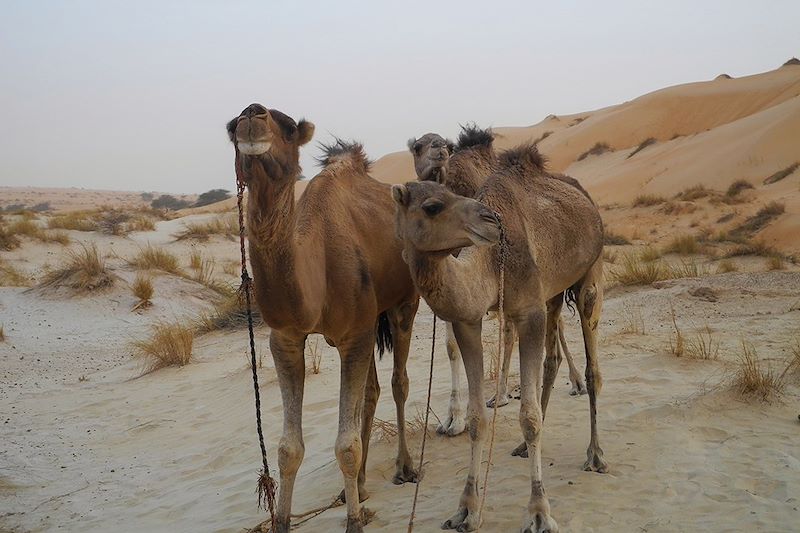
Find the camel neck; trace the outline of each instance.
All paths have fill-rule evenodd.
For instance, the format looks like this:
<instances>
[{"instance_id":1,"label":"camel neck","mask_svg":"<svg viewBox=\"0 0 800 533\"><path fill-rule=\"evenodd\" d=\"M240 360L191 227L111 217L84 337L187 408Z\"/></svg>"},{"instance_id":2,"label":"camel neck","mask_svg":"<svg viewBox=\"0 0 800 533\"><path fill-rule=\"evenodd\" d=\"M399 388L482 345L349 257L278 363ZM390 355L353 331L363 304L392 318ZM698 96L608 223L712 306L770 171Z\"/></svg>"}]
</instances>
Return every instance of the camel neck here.
<instances>
[{"instance_id":1,"label":"camel neck","mask_svg":"<svg viewBox=\"0 0 800 533\"><path fill-rule=\"evenodd\" d=\"M480 321L485 313L495 305L497 300L497 278L490 273L490 253L494 248L481 248L471 247L462 250L458 257L447 254L432 254L407 249L406 253L412 276L419 291L436 314L446 321L471 322Z\"/></svg>"}]
</instances>

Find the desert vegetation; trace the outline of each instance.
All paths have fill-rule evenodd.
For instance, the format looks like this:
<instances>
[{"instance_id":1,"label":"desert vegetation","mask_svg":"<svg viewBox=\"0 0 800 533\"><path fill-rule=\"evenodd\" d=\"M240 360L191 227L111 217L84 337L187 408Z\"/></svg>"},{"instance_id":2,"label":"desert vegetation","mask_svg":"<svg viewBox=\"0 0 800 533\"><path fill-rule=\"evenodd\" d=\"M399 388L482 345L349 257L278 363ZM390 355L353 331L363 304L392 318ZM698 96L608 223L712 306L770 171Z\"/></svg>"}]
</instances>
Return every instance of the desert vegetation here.
<instances>
[{"instance_id":1,"label":"desert vegetation","mask_svg":"<svg viewBox=\"0 0 800 533\"><path fill-rule=\"evenodd\" d=\"M689 255L698 253L699 249L697 238L692 235L680 235L675 237L668 243L664 249L664 253L674 253L682 255Z\"/></svg>"},{"instance_id":2,"label":"desert vegetation","mask_svg":"<svg viewBox=\"0 0 800 533\"><path fill-rule=\"evenodd\" d=\"M790 175L796 171L800 166L800 162L795 162L787 167L775 173L764 179L763 183L766 185L772 184L782 180Z\"/></svg>"},{"instance_id":3,"label":"desert vegetation","mask_svg":"<svg viewBox=\"0 0 800 533\"><path fill-rule=\"evenodd\" d=\"M675 199L685 201L691 201L696 200L714 195L714 191L701 184L698 184L687 188L675 195Z\"/></svg>"},{"instance_id":4,"label":"desert vegetation","mask_svg":"<svg viewBox=\"0 0 800 533\"><path fill-rule=\"evenodd\" d=\"M619 234L614 233L613 231L606 227L604 237L604 245L627 245L631 244L629 240L625 237Z\"/></svg>"},{"instance_id":5,"label":"desert vegetation","mask_svg":"<svg viewBox=\"0 0 800 533\"><path fill-rule=\"evenodd\" d=\"M59 267L47 273L39 287L59 287L64 286L80 291L92 291L110 286L114 283L115 277L106 267L105 260L101 257L95 244L88 244L80 243L80 250L70 249L67 253L67 260Z\"/></svg>"},{"instance_id":6,"label":"desert vegetation","mask_svg":"<svg viewBox=\"0 0 800 533\"><path fill-rule=\"evenodd\" d=\"M756 214L746 219L743 223L732 230L731 234L735 236L749 236L761 230L776 218L785 212L785 205L779 202L771 201L756 212Z\"/></svg>"},{"instance_id":7,"label":"desert vegetation","mask_svg":"<svg viewBox=\"0 0 800 533\"><path fill-rule=\"evenodd\" d=\"M726 191L725 195L728 197L735 197L745 190L752 189L755 187L748 181L743 179L740 179L735 181L730 185Z\"/></svg>"},{"instance_id":8,"label":"desert vegetation","mask_svg":"<svg viewBox=\"0 0 800 533\"><path fill-rule=\"evenodd\" d=\"M577 161L582 161L590 156L600 155L607 152L611 150L611 147L605 142L598 142L589 149L578 156Z\"/></svg>"},{"instance_id":9,"label":"desert vegetation","mask_svg":"<svg viewBox=\"0 0 800 533\"><path fill-rule=\"evenodd\" d=\"M138 300L133 309L137 309L146 308L152 305L151 299L154 293L152 278L138 272L131 287L133 294Z\"/></svg>"},{"instance_id":10,"label":"desert vegetation","mask_svg":"<svg viewBox=\"0 0 800 533\"><path fill-rule=\"evenodd\" d=\"M177 240L183 240L192 239L200 241L207 241L213 235L219 235L232 239L239 235L238 221L236 217L232 215L227 215L202 222L188 222L184 224L184 229L172 236Z\"/></svg>"},{"instance_id":11,"label":"desert vegetation","mask_svg":"<svg viewBox=\"0 0 800 533\"><path fill-rule=\"evenodd\" d=\"M758 355L754 346L749 342L741 340L741 349L732 379L732 386L741 395L767 401L783 393L785 386L784 378L786 373L781 373L771 364L761 359Z\"/></svg>"},{"instance_id":12,"label":"desert vegetation","mask_svg":"<svg viewBox=\"0 0 800 533\"><path fill-rule=\"evenodd\" d=\"M661 204L667 201L663 196L650 194L641 194L635 198L632 204L632 207L648 207Z\"/></svg>"},{"instance_id":13,"label":"desert vegetation","mask_svg":"<svg viewBox=\"0 0 800 533\"><path fill-rule=\"evenodd\" d=\"M648 137L639 144L627 157L627 159L632 157L649 146L654 144L658 141L653 137Z\"/></svg>"},{"instance_id":14,"label":"desert vegetation","mask_svg":"<svg viewBox=\"0 0 800 533\"><path fill-rule=\"evenodd\" d=\"M159 270L176 275L181 273L177 256L163 248L154 246L149 244L139 249L137 255L128 260L128 264L134 268L141 269Z\"/></svg>"},{"instance_id":15,"label":"desert vegetation","mask_svg":"<svg viewBox=\"0 0 800 533\"><path fill-rule=\"evenodd\" d=\"M149 373L162 368L172 366L183 366L191 362L194 337L194 331L192 327L178 322L160 322L152 326L151 333L148 338L132 342L133 353L144 360L144 373Z\"/></svg>"}]
</instances>

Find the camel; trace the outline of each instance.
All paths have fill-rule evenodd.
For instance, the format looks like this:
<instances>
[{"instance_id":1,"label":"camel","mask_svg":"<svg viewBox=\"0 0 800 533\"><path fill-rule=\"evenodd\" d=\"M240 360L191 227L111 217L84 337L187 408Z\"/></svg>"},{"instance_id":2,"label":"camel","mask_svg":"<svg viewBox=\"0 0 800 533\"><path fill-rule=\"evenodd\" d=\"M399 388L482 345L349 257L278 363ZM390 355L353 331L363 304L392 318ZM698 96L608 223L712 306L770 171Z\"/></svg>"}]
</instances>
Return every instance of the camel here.
<instances>
[{"instance_id":1,"label":"camel","mask_svg":"<svg viewBox=\"0 0 800 533\"><path fill-rule=\"evenodd\" d=\"M418 139L413 138L408 141L408 147L414 159L414 166L419 181L434 181L445 185L450 191L462 196L473 198L488 176L498 169L498 161L493 147L494 135L490 128L480 129L474 124L463 125L456 144L435 133L427 133ZM447 337L446 346L451 368L451 392L447 416L437 427L437 433L453 436L464 432L465 424L460 393L460 366L461 357L453 332L451 324L447 323ZM508 383L511 356L516 335L512 322L506 322L505 343L498 395L487 400L487 407L502 406L509 404ZM563 334L564 327L563 320L559 315L557 327L559 341L557 358L567 360L571 386L570 395L586 394L586 388L572 357ZM525 456L527 451L521 445L512 454Z\"/></svg>"},{"instance_id":2,"label":"camel","mask_svg":"<svg viewBox=\"0 0 800 533\"><path fill-rule=\"evenodd\" d=\"M362 532L365 518L360 502L369 497L364 486L369 439L379 391L374 355L377 332L379 344L394 345L392 390L397 410L399 441L394 483L417 481L406 442L404 405L408 394L407 360L413 321L420 300L406 266L401 259L401 245L392 234L394 206L388 186L369 177L369 163L360 144L339 141L325 148L324 167L294 204L294 184L300 174L299 147L311 140L315 126L306 120L296 121L279 111L253 103L227 124L228 135L234 146L237 172L249 189L247 221L255 299L265 322L271 327L270 344L282 395L284 424L278 450L280 484L276 512L277 532L286 533L290 528L291 501L296 475L303 458L302 411L305 374L304 347L308 334L319 333L340 353L341 366L338 433L334 451L344 478L343 495L347 505L347 533Z\"/></svg>"},{"instance_id":3,"label":"camel","mask_svg":"<svg viewBox=\"0 0 800 533\"><path fill-rule=\"evenodd\" d=\"M566 291L575 302L580 318L587 358L586 381L590 405L591 435L584 469L605 472L608 468L597 436L596 401L602 384L597 359L596 333L602 306L602 266L603 226L597 207L589 197L566 180L550 178L534 145L525 144L499 155L500 169L490 176L474 199L456 195L440 184L426 181L393 186L393 198L397 204L396 231L404 244L403 253L419 292L438 316L451 322L464 361L469 388L467 421L471 445L469 471L457 510L441 527L471 532L480 526L477 480L489 419L483 400L483 359L481 337L482 320L488 310L497 310L498 304L501 222L506 240L504 316L514 323L519 335L521 404L519 421L529 454L531 493L521 529L524 533L558 532L557 522L552 518L542 479L540 446L544 411L539 399L539 391L551 389L557 366L544 364L545 350L552 361L557 340L556 325ZM462 250L456 258L452 252Z\"/></svg>"}]
</instances>

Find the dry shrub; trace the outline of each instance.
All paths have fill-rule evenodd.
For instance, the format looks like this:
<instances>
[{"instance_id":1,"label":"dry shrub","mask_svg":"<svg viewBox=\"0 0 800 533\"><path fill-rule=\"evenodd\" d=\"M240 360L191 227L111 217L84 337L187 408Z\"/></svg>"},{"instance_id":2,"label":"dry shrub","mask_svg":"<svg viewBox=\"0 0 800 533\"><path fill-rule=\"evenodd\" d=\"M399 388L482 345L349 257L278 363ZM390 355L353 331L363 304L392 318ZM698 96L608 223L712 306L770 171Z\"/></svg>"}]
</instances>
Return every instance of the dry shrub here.
<instances>
[{"instance_id":1,"label":"dry shrub","mask_svg":"<svg viewBox=\"0 0 800 533\"><path fill-rule=\"evenodd\" d=\"M195 327L198 334L203 334L214 331L221 330L225 330L240 329L248 327L248 321L245 303L240 299L238 294L233 294L215 305L213 311L201 314L197 320ZM262 319L257 306L253 304L252 309L252 315L254 326L261 325Z\"/></svg>"},{"instance_id":2,"label":"dry shrub","mask_svg":"<svg viewBox=\"0 0 800 533\"><path fill-rule=\"evenodd\" d=\"M748 256L758 256L769 257L781 254L773 247L760 240L756 241L747 241L738 245L727 251L724 255L725 258Z\"/></svg>"},{"instance_id":3,"label":"dry shrub","mask_svg":"<svg viewBox=\"0 0 800 533\"><path fill-rule=\"evenodd\" d=\"M60 215L56 215L48 219L48 227L52 229L60 229L80 231L93 231L97 230L97 223L94 219L95 213L87 211L77 211Z\"/></svg>"},{"instance_id":4,"label":"dry shrub","mask_svg":"<svg viewBox=\"0 0 800 533\"><path fill-rule=\"evenodd\" d=\"M685 344L685 355L690 358L694 359L709 360L714 360L718 359L719 351L719 342L714 338L713 333L710 327L707 325Z\"/></svg>"},{"instance_id":5,"label":"dry shrub","mask_svg":"<svg viewBox=\"0 0 800 533\"><path fill-rule=\"evenodd\" d=\"M23 236L35 239L38 239L42 232L42 230L40 226L31 220L23 218L8 225L7 227L7 231L10 235L19 236Z\"/></svg>"},{"instance_id":6,"label":"dry shrub","mask_svg":"<svg viewBox=\"0 0 800 533\"><path fill-rule=\"evenodd\" d=\"M29 280L20 270L5 261L0 256L0 286L24 287L29 285Z\"/></svg>"},{"instance_id":7,"label":"dry shrub","mask_svg":"<svg viewBox=\"0 0 800 533\"><path fill-rule=\"evenodd\" d=\"M715 192L701 184L698 184L687 188L675 195L676 199L684 201L691 201L714 195Z\"/></svg>"},{"instance_id":8,"label":"dry shrub","mask_svg":"<svg viewBox=\"0 0 800 533\"><path fill-rule=\"evenodd\" d=\"M88 245L81 243L81 250L68 250L67 260L65 264L45 275L40 287L51 287L66 286L81 291L91 291L111 286L116 278L106 269L105 261L100 255L95 244Z\"/></svg>"},{"instance_id":9,"label":"dry shrub","mask_svg":"<svg viewBox=\"0 0 800 533\"><path fill-rule=\"evenodd\" d=\"M156 228L154 220L150 217L145 215L136 215L129 220L127 224L127 231L133 232L154 231Z\"/></svg>"},{"instance_id":10,"label":"dry shrub","mask_svg":"<svg viewBox=\"0 0 800 533\"><path fill-rule=\"evenodd\" d=\"M112 209L99 215L97 222L97 228L103 233L117 236L127 234L129 230L127 224L131 217L130 214L120 210Z\"/></svg>"},{"instance_id":11,"label":"dry shrub","mask_svg":"<svg viewBox=\"0 0 800 533\"><path fill-rule=\"evenodd\" d=\"M641 251L640 256L641 259L646 262L654 261L662 257L662 252L657 248L653 246L647 246Z\"/></svg>"},{"instance_id":12,"label":"dry shrub","mask_svg":"<svg viewBox=\"0 0 800 533\"><path fill-rule=\"evenodd\" d=\"M761 360L752 344L742 340L742 352L739 356L732 380L732 385L737 392L743 396L754 397L763 401L767 401L781 394L785 387L784 377L786 372L780 374L769 364Z\"/></svg>"},{"instance_id":13,"label":"dry shrub","mask_svg":"<svg viewBox=\"0 0 800 533\"><path fill-rule=\"evenodd\" d=\"M231 296L235 293L235 289L228 283L214 278L215 263L213 259L202 259L199 267L196 271L194 276L189 278L224 296Z\"/></svg>"},{"instance_id":14,"label":"dry shrub","mask_svg":"<svg viewBox=\"0 0 800 533\"><path fill-rule=\"evenodd\" d=\"M153 285L151 277L140 274L137 274L132 286L133 295L140 301L134 306L134 309L149 307L152 303L151 301L154 291Z\"/></svg>"},{"instance_id":15,"label":"dry shrub","mask_svg":"<svg viewBox=\"0 0 800 533\"><path fill-rule=\"evenodd\" d=\"M203 222L190 222L184 224L184 230L172 236L177 240L196 239L194 240L204 241L208 240L211 235L220 235L232 239L239 234L238 221L236 217L232 215L228 215Z\"/></svg>"},{"instance_id":16,"label":"dry shrub","mask_svg":"<svg viewBox=\"0 0 800 533\"><path fill-rule=\"evenodd\" d=\"M719 274L733 272L737 272L738 268L731 260L727 259L720 261L717 267L717 273Z\"/></svg>"},{"instance_id":17,"label":"dry shrub","mask_svg":"<svg viewBox=\"0 0 800 533\"><path fill-rule=\"evenodd\" d=\"M377 442L390 442L399 434L398 429L396 424L376 417L373 417L372 434ZM406 423L406 436L420 435L425 428L425 420L424 413L418 406L415 413Z\"/></svg>"},{"instance_id":18,"label":"dry shrub","mask_svg":"<svg viewBox=\"0 0 800 533\"><path fill-rule=\"evenodd\" d=\"M199 270L202 266L203 259L202 255L199 251L195 250L190 254L189 261L189 265L191 269L195 270Z\"/></svg>"},{"instance_id":19,"label":"dry shrub","mask_svg":"<svg viewBox=\"0 0 800 533\"><path fill-rule=\"evenodd\" d=\"M133 258L128 260L128 264L133 267L139 269L147 269L160 270L169 273L176 274L180 274L180 269L178 263L178 258L173 254L162 248L153 246L149 244L140 249L138 254Z\"/></svg>"},{"instance_id":20,"label":"dry shrub","mask_svg":"<svg viewBox=\"0 0 800 533\"><path fill-rule=\"evenodd\" d=\"M652 145L658 141L654 138L650 137L641 142L627 157L627 159L632 157L639 152Z\"/></svg>"},{"instance_id":21,"label":"dry shrub","mask_svg":"<svg viewBox=\"0 0 800 533\"><path fill-rule=\"evenodd\" d=\"M626 286L639 285L648 285L671 277L669 269L660 261L644 262L639 256L631 254L624 254L622 260L622 266L610 272L609 277L611 281L614 281Z\"/></svg>"},{"instance_id":22,"label":"dry shrub","mask_svg":"<svg viewBox=\"0 0 800 533\"><path fill-rule=\"evenodd\" d=\"M603 254L603 259L605 263L613 264L616 263L618 256L617 252L604 247Z\"/></svg>"},{"instance_id":23,"label":"dry shrub","mask_svg":"<svg viewBox=\"0 0 800 533\"><path fill-rule=\"evenodd\" d=\"M654 195L650 194L641 194L635 198L632 204L632 207L648 207L661 204L667 201L663 196Z\"/></svg>"},{"instance_id":24,"label":"dry shrub","mask_svg":"<svg viewBox=\"0 0 800 533\"><path fill-rule=\"evenodd\" d=\"M677 324L676 316L673 304L670 301L670 317L674 330L674 334L669 344L670 351L674 356L679 357L683 356L685 352L685 339L680 329Z\"/></svg>"},{"instance_id":25,"label":"dry shrub","mask_svg":"<svg viewBox=\"0 0 800 533\"><path fill-rule=\"evenodd\" d=\"M734 197L738 196L741 192L747 189L753 189L754 187L751 183L744 179L740 179L733 182L728 188L725 194L728 197Z\"/></svg>"},{"instance_id":26,"label":"dry shrub","mask_svg":"<svg viewBox=\"0 0 800 533\"><path fill-rule=\"evenodd\" d=\"M771 201L760 209L756 214L750 217L732 231L732 235L744 236L751 235L757 232L763 228L776 218L785 212L785 205L779 202Z\"/></svg>"},{"instance_id":27,"label":"dry shrub","mask_svg":"<svg viewBox=\"0 0 800 533\"><path fill-rule=\"evenodd\" d=\"M796 162L764 179L763 183L766 185L775 183L785 178L795 172L800 166L800 162Z\"/></svg>"},{"instance_id":28,"label":"dry shrub","mask_svg":"<svg viewBox=\"0 0 800 533\"><path fill-rule=\"evenodd\" d=\"M682 202L668 201L661 205L661 207L657 210L661 213L669 215L675 215L690 214L696 211L698 207L694 204L689 202Z\"/></svg>"},{"instance_id":29,"label":"dry shrub","mask_svg":"<svg viewBox=\"0 0 800 533\"><path fill-rule=\"evenodd\" d=\"M0 250L4 250L7 251L12 250L20 246L20 242L17 236L11 233L6 226L2 223L2 219L0 219Z\"/></svg>"},{"instance_id":30,"label":"dry shrub","mask_svg":"<svg viewBox=\"0 0 800 533\"><path fill-rule=\"evenodd\" d=\"M153 325L150 338L132 342L134 354L146 360L144 373L149 373L164 367L173 366L183 366L191 362L194 336L194 332L192 328L177 322L172 323L163 322Z\"/></svg>"},{"instance_id":31,"label":"dry shrub","mask_svg":"<svg viewBox=\"0 0 800 533\"><path fill-rule=\"evenodd\" d=\"M624 308L622 315L622 327L619 332L622 334L633 334L644 335L646 331L644 319L640 309Z\"/></svg>"},{"instance_id":32,"label":"dry shrub","mask_svg":"<svg viewBox=\"0 0 800 533\"><path fill-rule=\"evenodd\" d=\"M308 355L310 359L311 366L310 364L309 370L315 375L320 373L321 367L321 352L319 348L319 339L315 338L313 342L309 341L307 345L308 349Z\"/></svg>"},{"instance_id":33,"label":"dry shrub","mask_svg":"<svg viewBox=\"0 0 800 533\"><path fill-rule=\"evenodd\" d=\"M772 271L777 270L783 270L786 268L783 257L780 255L773 255L767 258L767 266L768 270Z\"/></svg>"},{"instance_id":34,"label":"dry shrub","mask_svg":"<svg viewBox=\"0 0 800 533\"><path fill-rule=\"evenodd\" d=\"M676 236L664 249L664 253L675 253L683 255L698 254L698 245L696 237L692 235L683 235L681 236Z\"/></svg>"},{"instance_id":35,"label":"dry shrub","mask_svg":"<svg viewBox=\"0 0 800 533\"><path fill-rule=\"evenodd\" d=\"M730 212L725 214L718 218L716 222L719 224L728 222L733 219L736 215L736 213L734 212Z\"/></svg>"},{"instance_id":36,"label":"dry shrub","mask_svg":"<svg viewBox=\"0 0 800 533\"><path fill-rule=\"evenodd\" d=\"M709 274L706 265L693 261L681 261L681 263L677 265L671 265L666 268L668 274L668 278L694 278L706 276Z\"/></svg>"},{"instance_id":37,"label":"dry shrub","mask_svg":"<svg viewBox=\"0 0 800 533\"><path fill-rule=\"evenodd\" d=\"M629 240L622 235L616 234L612 231L606 227L604 234L604 245L626 245L631 244Z\"/></svg>"},{"instance_id":38,"label":"dry shrub","mask_svg":"<svg viewBox=\"0 0 800 533\"><path fill-rule=\"evenodd\" d=\"M611 150L611 147L607 143L603 142L598 142L588 150L578 156L577 161L581 161L585 159L590 156L596 155L600 155Z\"/></svg>"}]
</instances>

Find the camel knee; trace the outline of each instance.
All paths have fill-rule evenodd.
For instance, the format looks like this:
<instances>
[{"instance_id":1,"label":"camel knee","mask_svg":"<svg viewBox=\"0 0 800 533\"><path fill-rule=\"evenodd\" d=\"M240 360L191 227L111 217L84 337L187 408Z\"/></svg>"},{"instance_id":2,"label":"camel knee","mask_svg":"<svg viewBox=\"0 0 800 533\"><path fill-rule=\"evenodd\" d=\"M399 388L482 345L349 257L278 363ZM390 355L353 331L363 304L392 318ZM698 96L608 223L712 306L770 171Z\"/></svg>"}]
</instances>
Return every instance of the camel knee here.
<instances>
[{"instance_id":1,"label":"camel knee","mask_svg":"<svg viewBox=\"0 0 800 533\"><path fill-rule=\"evenodd\" d=\"M298 470L304 456L304 444L301 439L282 438L278 448L278 461L280 472L287 474L293 474Z\"/></svg>"},{"instance_id":2,"label":"camel knee","mask_svg":"<svg viewBox=\"0 0 800 533\"><path fill-rule=\"evenodd\" d=\"M600 371L596 364L587 364L585 374L587 390L594 395L599 394L603 383L602 376Z\"/></svg>"},{"instance_id":3,"label":"camel knee","mask_svg":"<svg viewBox=\"0 0 800 533\"><path fill-rule=\"evenodd\" d=\"M530 407L527 408L523 407L520 412L520 424L525 442L528 443L533 443L537 441L542 431L542 414L537 405L536 408Z\"/></svg>"},{"instance_id":4,"label":"camel knee","mask_svg":"<svg viewBox=\"0 0 800 533\"><path fill-rule=\"evenodd\" d=\"M488 417L484 409L468 409L466 424L471 439L473 441L482 439L486 432L488 425Z\"/></svg>"},{"instance_id":5,"label":"camel knee","mask_svg":"<svg viewBox=\"0 0 800 533\"><path fill-rule=\"evenodd\" d=\"M362 445L360 435L354 431L347 431L339 434L336 441L335 448L335 453L341 470L345 477L352 478L356 477L361 466L362 450Z\"/></svg>"},{"instance_id":6,"label":"camel knee","mask_svg":"<svg viewBox=\"0 0 800 533\"><path fill-rule=\"evenodd\" d=\"M456 340L453 338L448 337L446 344L446 348L449 360L454 361L458 359L460 354L458 346Z\"/></svg>"}]
</instances>

